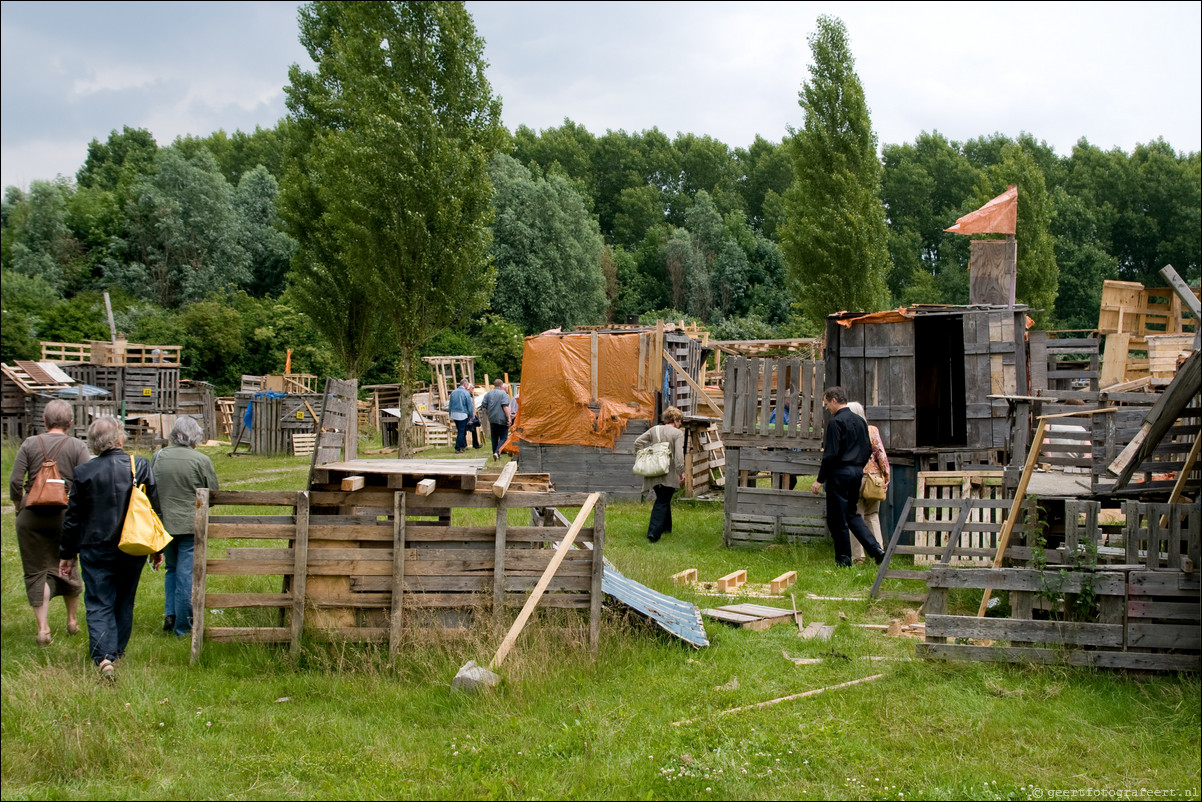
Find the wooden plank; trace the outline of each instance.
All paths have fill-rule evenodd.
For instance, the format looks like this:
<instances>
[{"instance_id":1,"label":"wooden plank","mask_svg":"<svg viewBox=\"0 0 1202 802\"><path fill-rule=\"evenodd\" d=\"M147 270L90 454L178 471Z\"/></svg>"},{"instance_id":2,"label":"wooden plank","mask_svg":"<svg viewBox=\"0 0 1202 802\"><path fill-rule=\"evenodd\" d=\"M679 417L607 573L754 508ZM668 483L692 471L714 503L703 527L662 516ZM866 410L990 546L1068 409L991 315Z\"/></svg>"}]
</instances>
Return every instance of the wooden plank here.
<instances>
[{"instance_id":1,"label":"wooden plank","mask_svg":"<svg viewBox=\"0 0 1202 802\"><path fill-rule=\"evenodd\" d=\"M296 538L294 544L294 568L292 574L291 592L293 596L291 608L291 653L294 659L300 656L304 620L309 536L308 530L309 510L309 499L307 491L301 491L296 494Z\"/></svg>"},{"instance_id":2,"label":"wooden plank","mask_svg":"<svg viewBox=\"0 0 1202 802\"><path fill-rule=\"evenodd\" d=\"M995 662L1056 664L1137 670L1191 671L1196 672L1202 669L1202 656L1103 651L1086 651L1071 649L1024 647L977 646L961 644L919 643L916 647L917 656L929 659L965 660Z\"/></svg>"},{"instance_id":3,"label":"wooden plank","mask_svg":"<svg viewBox=\"0 0 1202 802\"><path fill-rule=\"evenodd\" d=\"M1124 627L1120 624L1101 624L1055 621L1040 621L1004 618L978 618L974 616L934 615L928 614L925 619L926 634L930 637L965 638L1046 643L1061 645L1083 645L1122 648L1124 644Z\"/></svg>"},{"instance_id":4,"label":"wooden plank","mask_svg":"<svg viewBox=\"0 0 1202 802\"><path fill-rule=\"evenodd\" d=\"M393 570L389 620L389 653L395 657L399 652L404 620L406 547L406 524L405 507L406 493L396 492L394 496L393 521Z\"/></svg>"},{"instance_id":5,"label":"wooden plank","mask_svg":"<svg viewBox=\"0 0 1202 802\"><path fill-rule=\"evenodd\" d=\"M1140 622L1132 622L1127 625L1127 648L1148 648L1186 650L1197 650L1202 648L1202 635L1197 624L1167 624Z\"/></svg>"},{"instance_id":6,"label":"wooden plank","mask_svg":"<svg viewBox=\"0 0 1202 802\"><path fill-rule=\"evenodd\" d=\"M930 588L964 588L1035 592L1080 593L1084 584L1088 582L1094 593L1101 595L1125 596L1127 578L1120 572L1065 572L1018 568L984 569L962 568L958 569L936 566L931 569L927 583Z\"/></svg>"},{"instance_id":7,"label":"wooden plank","mask_svg":"<svg viewBox=\"0 0 1202 802\"><path fill-rule=\"evenodd\" d=\"M431 477L418 482L416 486L416 493L420 496L429 496L434 492L437 486L437 481Z\"/></svg>"},{"instance_id":8,"label":"wooden plank","mask_svg":"<svg viewBox=\"0 0 1202 802\"><path fill-rule=\"evenodd\" d=\"M503 468L499 477L493 484L492 489L493 495L500 499L504 498L512 481L518 470L518 463L515 461L511 461Z\"/></svg>"},{"instance_id":9,"label":"wooden plank","mask_svg":"<svg viewBox=\"0 0 1202 802\"><path fill-rule=\"evenodd\" d=\"M1172 620L1199 621L1201 608L1197 602L1190 603L1167 602L1136 600L1130 600L1127 604L1128 619L1163 619Z\"/></svg>"},{"instance_id":10,"label":"wooden plank","mask_svg":"<svg viewBox=\"0 0 1202 802\"><path fill-rule=\"evenodd\" d=\"M742 628L760 631L767 629L781 619L767 619L757 616L736 613L719 609L708 609L701 609L702 615L729 624Z\"/></svg>"},{"instance_id":11,"label":"wooden plank","mask_svg":"<svg viewBox=\"0 0 1202 802\"><path fill-rule=\"evenodd\" d=\"M288 643L292 637L290 628L286 627L212 627L204 634L208 640L216 642L264 643Z\"/></svg>"},{"instance_id":12,"label":"wooden plank","mask_svg":"<svg viewBox=\"0 0 1202 802\"><path fill-rule=\"evenodd\" d=\"M203 646L206 598L208 523L209 504L211 491L207 488L197 488L194 517L194 551L192 596L193 622L190 652L190 664L196 664Z\"/></svg>"},{"instance_id":13,"label":"wooden plank","mask_svg":"<svg viewBox=\"0 0 1202 802\"><path fill-rule=\"evenodd\" d=\"M601 493L592 493L577 515L570 529L531 594L489 665L489 671L501 664L513 646L538 602L566 556L577 533L583 526L589 514L601 497Z\"/></svg>"},{"instance_id":14,"label":"wooden plank","mask_svg":"<svg viewBox=\"0 0 1202 802\"><path fill-rule=\"evenodd\" d=\"M293 598L291 593L206 593L206 602L214 609L257 608L285 608L290 607Z\"/></svg>"},{"instance_id":15,"label":"wooden plank","mask_svg":"<svg viewBox=\"0 0 1202 802\"><path fill-rule=\"evenodd\" d=\"M361 475L355 475L342 478L340 485L341 491L352 491L362 489L365 485L365 477Z\"/></svg>"},{"instance_id":16,"label":"wooden plank","mask_svg":"<svg viewBox=\"0 0 1202 802\"><path fill-rule=\"evenodd\" d=\"M504 602L504 586L506 567L506 542L507 510L504 499L500 498L497 503L494 538L493 573L494 579L492 608L494 618L499 625Z\"/></svg>"},{"instance_id":17,"label":"wooden plank","mask_svg":"<svg viewBox=\"0 0 1202 802\"><path fill-rule=\"evenodd\" d=\"M763 618L773 618L792 617L793 611L762 605L751 603L742 603L744 604L724 605L718 608L723 611L747 615L757 616Z\"/></svg>"},{"instance_id":18,"label":"wooden plank","mask_svg":"<svg viewBox=\"0 0 1202 802\"><path fill-rule=\"evenodd\" d=\"M603 494L594 508L594 540L591 552L592 562L592 573L589 597L589 636L590 650L595 656L599 649L603 593L602 589L604 566L603 554L605 534L606 498Z\"/></svg>"}]
</instances>

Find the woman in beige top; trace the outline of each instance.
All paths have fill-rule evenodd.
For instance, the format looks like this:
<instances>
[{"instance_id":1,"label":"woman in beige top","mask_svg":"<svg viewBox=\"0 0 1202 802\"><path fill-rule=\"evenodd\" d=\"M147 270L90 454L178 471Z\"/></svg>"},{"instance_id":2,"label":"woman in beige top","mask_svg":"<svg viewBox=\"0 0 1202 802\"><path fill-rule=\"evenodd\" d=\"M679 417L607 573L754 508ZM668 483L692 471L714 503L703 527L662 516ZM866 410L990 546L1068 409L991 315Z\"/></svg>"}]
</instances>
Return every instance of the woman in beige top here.
<instances>
[{"instance_id":1,"label":"woman in beige top","mask_svg":"<svg viewBox=\"0 0 1202 802\"><path fill-rule=\"evenodd\" d=\"M50 602L54 596L63 596L68 616L67 630L70 635L78 633L77 611L82 585L76 572L67 577L59 576L59 548L65 507L41 506L28 507L22 503L46 460L53 459L69 493L73 485L75 467L91 459L87 446L80 440L68 434L73 422L71 405L61 399L47 403L43 416L46 433L25 439L18 451L10 479L10 497L18 511L16 526L28 602L33 607L37 626L37 644L44 645L51 643L51 633L48 621Z\"/></svg>"},{"instance_id":2,"label":"woman in beige top","mask_svg":"<svg viewBox=\"0 0 1202 802\"><path fill-rule=\"evenodd\" d=\"M683 415L677 407L664 408L661 416L662 424L652 427L637 438L635 443L636 451L656 442L669 442L671 458L667 475L644 478L643 492L654 491L655 501L649 521L647 537L650 542L657 542L662 535L672 531L671 498L683 482L685 433L681 429Z\"/></svg>"},{"instance_id":3,"label":"woman in beige top","mask_svg":"<svg viewBox=\"0 0 1202 802\"><path fill-rule=\"evenodd\" d=\"M872 451L872 456L864 468L864 474L882 477L886 491L890 480L890 465L877 427L868 424L869 439ZM861 496L857 503L857 510L868 526L880 547L882 544L879 514L880 500L866 500ZM866 561L863 547L856 539L852 538L852 551L853 563L862 564ZM853 401L848 404L849 409L866 421L864 407L858 402Z\"/></svg>"}]
</instances>

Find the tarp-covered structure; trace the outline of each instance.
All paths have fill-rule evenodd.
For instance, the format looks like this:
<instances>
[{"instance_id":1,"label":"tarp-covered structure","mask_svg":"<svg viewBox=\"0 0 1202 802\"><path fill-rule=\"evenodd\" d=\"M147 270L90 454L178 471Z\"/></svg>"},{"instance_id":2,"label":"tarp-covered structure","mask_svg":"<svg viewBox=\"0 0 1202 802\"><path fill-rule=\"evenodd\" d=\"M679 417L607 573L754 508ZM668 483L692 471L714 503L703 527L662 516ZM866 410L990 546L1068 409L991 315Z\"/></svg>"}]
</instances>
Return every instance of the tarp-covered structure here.
<instances>
[{"instance_id":1,"label":"tarp-covered structure","mask_svg":"<svg viewBox=\"0 0 1202 802\"><path fill-rule=\"evenodd\" d=\"M651 421L655 413L655 394L649 383L639 381L641 375L645 375L647 356L640 347L640 334L636 332L590 333L531 336L525 340L522 376L522 389L509 450L515 450L514 438L542 445L580 445L612 449L630 420Z\"/></svg>"}]
</instances>

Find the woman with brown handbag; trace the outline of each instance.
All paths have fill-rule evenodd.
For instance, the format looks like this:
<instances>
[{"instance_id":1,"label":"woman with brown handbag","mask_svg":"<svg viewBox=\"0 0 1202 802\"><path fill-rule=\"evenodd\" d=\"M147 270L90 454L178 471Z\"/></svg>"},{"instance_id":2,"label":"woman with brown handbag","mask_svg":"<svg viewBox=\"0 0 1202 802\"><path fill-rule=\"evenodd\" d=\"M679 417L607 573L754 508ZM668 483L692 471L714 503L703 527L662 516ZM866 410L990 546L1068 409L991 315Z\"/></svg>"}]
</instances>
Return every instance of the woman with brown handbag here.
<instances>
[{"instance_id":1,"label":"woman with brown handbag","mask_svg":"<svg viewBox=\"0 0 1202 802\"><path fill-rule=\"evenodd\" d=\"M878 428L868 424L869 438L872 450L872 456L864 468L864 483L878 480L883 491L887 491L890 478L890 467ZM869 499L862 492L856 506L857 510L868 526L878 544L882 546L882 535L880 527L879 511L881 499ZM851 538L853 564L862 564L866 561L863 547L856 539ZM859 402L853 401L848 403L848 408L866 421L865 409Z\"/></svg>"},{"instance_id":2,"label":"woman with brown handbag","mask_svg":"<svg viewBox=\"0 0 1202 802\"><path fill-rule=\"evenodd\" d=\"M53 400L47 404L42 417L47 432L27 438L18 450L10 480L10 497L18 511L16 526L28 602L33 607L37 626L37 644L48 645L52 639L48 620L51 598L62 595L67 609L67 632L72 635L78 632L77 611L82 585L77 578L59 576L59 547L67 496L72 488L75 468L91 459L83 442L69 434L73 421L72 407L65 400Z\"/></svg>"}]
</instances>

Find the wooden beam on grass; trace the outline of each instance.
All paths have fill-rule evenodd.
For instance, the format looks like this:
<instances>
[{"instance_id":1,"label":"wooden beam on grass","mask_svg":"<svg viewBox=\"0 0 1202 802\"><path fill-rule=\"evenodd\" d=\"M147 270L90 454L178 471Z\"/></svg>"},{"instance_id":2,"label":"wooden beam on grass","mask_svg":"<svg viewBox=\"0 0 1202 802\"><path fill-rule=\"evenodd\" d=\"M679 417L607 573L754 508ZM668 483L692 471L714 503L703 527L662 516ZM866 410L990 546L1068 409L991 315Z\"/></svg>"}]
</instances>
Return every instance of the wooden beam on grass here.
<instances>
[{"instance_id":1,"label":"wooden beam on grass","mask_svg":"<svg viewBox=\"0 0 1202 802\"><path fill-rule=\"evenodd\" d=\"M714 715L727 715L748 710L761 708L796 699L814 696L829 691L841 689L863 683L871 682L885 677L885 674L878 674L867 677L826 687L773 699L767 701L720 711ZM690 719L671 723L674 727L693 723L699 719Z\"/></svg>"}]
</instances>

